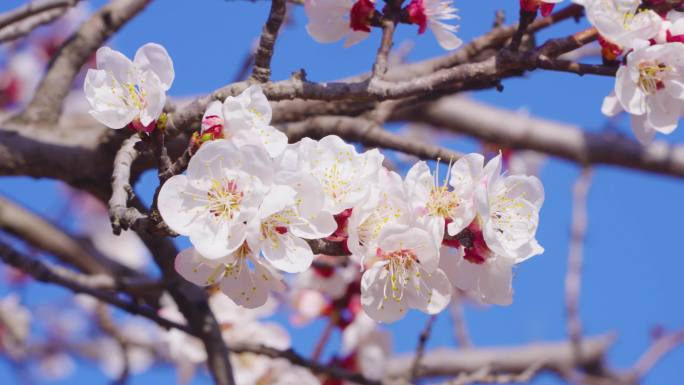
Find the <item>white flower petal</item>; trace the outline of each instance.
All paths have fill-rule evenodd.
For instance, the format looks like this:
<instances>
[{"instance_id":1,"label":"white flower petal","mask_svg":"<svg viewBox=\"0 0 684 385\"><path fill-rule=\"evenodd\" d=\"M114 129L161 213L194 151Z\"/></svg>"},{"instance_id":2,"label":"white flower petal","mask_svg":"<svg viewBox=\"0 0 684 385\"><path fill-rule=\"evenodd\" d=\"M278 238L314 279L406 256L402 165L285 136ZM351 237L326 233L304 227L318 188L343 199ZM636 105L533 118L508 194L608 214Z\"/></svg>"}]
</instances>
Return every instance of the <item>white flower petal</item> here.
<instances>
[{"instance_id":1,"label":"white flower petal","mask_svg":"<svg viewBox=\"0 0 684 385\"><path fill-rule=\"evenodd\" d=\"M175 75L173 63L166 49L161 45L153 43L147 43L138 49L134 58L134 63L142 72L149 71L153 72L159 79L163 90L168 90L173 82Z\"/></svg>"}]
</instances>

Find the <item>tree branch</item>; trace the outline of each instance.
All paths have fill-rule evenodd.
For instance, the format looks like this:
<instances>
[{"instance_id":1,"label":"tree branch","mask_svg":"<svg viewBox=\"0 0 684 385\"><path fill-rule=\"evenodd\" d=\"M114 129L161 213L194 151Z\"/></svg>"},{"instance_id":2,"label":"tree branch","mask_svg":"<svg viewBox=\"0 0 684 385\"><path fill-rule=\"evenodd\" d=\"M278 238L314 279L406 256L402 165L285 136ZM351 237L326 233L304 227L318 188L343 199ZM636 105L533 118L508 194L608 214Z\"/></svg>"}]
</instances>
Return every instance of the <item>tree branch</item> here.
<instances>
[{"instance_id":1,"label":"tree branch","mask_svg":"<svg viewBox=\"0 0 684 385\"><path fill-rule=\"evenodd\" d=\"M270 66L276 40L287 10L286 0L272 0L269 15L266 24L264 25L258 47L255 54L253 71L251 77L254 80L261 83L267 82L270 78L271 72Z\"/></svg>"},{"instance_id":2,"label":"tree branch","mask_svg":"<svg viewBox=\"0 0 684 385\"><path fill-rule=\"evenodd\" d=\"M0 43L6 43L18 39L27 35L40 26L47 24L59 18L67 12L68 8L55 8L39 13L0 29Z\"/></svg>"},{"instance_id":3,"label":"tree branch","mask_svg":"<svg viewBox=\"0 0 684 385\"><path fill-rule=\"evenodd\" d=\"M124 142L115 157L112 178L112 195L108 203L110 217L114 234L119 235L122 229L126 230L130 228L135 230L140 229L147 228L148 224L148 219L146 215L140 212L137 208L129 207L128 203L134 196L133 188L130 183L130 178L131 168L139 153L135 146L142 142L139 134L135 134Z\"/></svg>"},{"instance_id":4,"label":"tree branch","mask_svg":"<svg viewBox=\"0 0 684 385\"><path fill-rule=\"evenodd\" d=\"M67 8L75 6L80 0L45 0L41 1L31 1L10 11L0 14L0 29L4 28L9 25L36 15L59 8Z\"/></svg>"},{"instance_id":5,"label":"tree branch","mask_svg":"<svg viewBox=\"0 0 684 385\"><path fill-rule=\"evenodd\" d=\"M98 289L98 284L92 287L87 285L93 283L93 278L71 271L48 265L14 250L6 243L0 241L0 257L5 263L14 267L28 274L38 281L55 284L66 288L74 292L87 294L107 303L111 304L129 313L142 316L147 318L166 328L176 328L187 332L193 334L192 330L185 326L166 319L157 315L154 310L121 299L117 296Z\"/></svg>"},{"instance_id":6,"label":"tree branch","mask_svg":"<svg viewBox=\"0 0 684 385\"><path fill-rule=\"evenodd\" d=\"M516 149L528 149L555 156L584 165L597 165L602 164L619 166L679 177L684 177L684 146L670 145L659 141L643 147L632 139L613 133L594 133L586 132L580 127L527 116L489 106L463 98L452 97L442 99L434 103L420 105L403 109L394 113L390 120L420 122L461 134L469 135L489 143L494 143L504 147Z\"/></svg>"},{"instance_id":7,"label":"tree branch","mask_svg":"<svg viewBox=\"0 0 684 385\"><path fill-rule=\"evenodd\" d=\"M575 356L572 344L568 342L546 343L538 343L507 348L476 348L465 350L436 349L425 353L423 364L419 373L420 377L454 376L464 372L474 372L484 367L490 367L499 372L510 373L522 373L532 365L541 364L540 369L561 372L567 369L592 364L600 364L615 338L611 334L583 339L582 344L581 355ZM387 377L392 378L407 378L410 374L413 355L392 358L387 365Z\"/></svg>"},{"instance_id":8,"label":"tree branch","mask_svg":"<svg viewBox=\"0 0 684 385\"><path fill-rule=\"evenodd\" d=\"M109 271L105 265L94 258L79 244L69 235L44 219L0 196L0 228L24 240L35 247L55 256L64 263L71 265L82 271L92 274L107 274Z\"/></svg>"},{"instance_id":9,"label":"tree branch","mask_svg":"<svg viewBox=\"0 0 684 385\"><path fill-rule=\"evenodd\" d=\"M430 144L417 142L408 138L404 138L385 130L374 122L363 119L339 116L318 116L296 123L283 124L283 129L292 143L306 136L316 139L332 134L337 135L348 141L360 142L368 146L386 148L417 156L423 159L459 159L461 154L451 150Z\"/></svg>"},{"instance_id":10,"label":"tree branch","mask_svg":"<svg viewBox=\"0 0 684 385\"><path fill-rule=\"evenodd\" d=\"M581 282L583 258L583 249L587 228L587 198L592 179L592 173L590 169L583 169L581 174L574 186L573 191L573 214L572 219L570 244L568 254L568 266L565 281L566 319L566 325L568 336L573 345L579 349L582 337L582 331L581 320L579 314L579 299L581 286Z\"/></svg>"}]
</instances>

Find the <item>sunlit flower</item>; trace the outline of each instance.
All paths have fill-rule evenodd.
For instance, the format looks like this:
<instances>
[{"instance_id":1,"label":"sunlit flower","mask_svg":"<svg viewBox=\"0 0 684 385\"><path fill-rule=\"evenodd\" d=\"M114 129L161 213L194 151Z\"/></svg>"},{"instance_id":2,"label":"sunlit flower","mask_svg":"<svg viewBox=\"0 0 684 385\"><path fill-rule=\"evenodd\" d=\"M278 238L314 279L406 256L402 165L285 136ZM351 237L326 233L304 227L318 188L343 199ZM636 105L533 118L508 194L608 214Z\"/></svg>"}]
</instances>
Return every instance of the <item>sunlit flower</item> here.
<instances>
[{"instance_id":1,"label":"sunlit flower","mask_svg":"<svg viewBox=\"0 0 684 385\"><path fill-rule=\"evenodd\" d=\"M337 214L359 204L365 200L372 184L377 180L379 171L382 166L383 156L376 148L359 154L353 146L344 142L340 137L333 135L324 137L319 142L305 138L287 150L283 157L284 167L290 170L308 173L317 179L322 186L325 196L324 210L333 214Z\"/></svg>"},{"instance_id":2,"label":"sunlit flower","mask_svg":"<svg viewBox=\"0 0 684 385\"><path fill-rule=\"evenodd\" d=\"M370 268L363 273L361 284L361 301L364 311L373 319L384 322L392 322L403 318L411 307L429 314L435 314L443 310L450 301L452 291L451 285L443 271L439 267L439 253L432 235L426 231L416 227L394 226L392 229L386 229L378 242L378 247L376 259L367 263Z\"/></svg>"},{"instance_id":3,"label":"sunlit flower","mask_svg":"<svg viewBox=\"0 0 684 385\"><path fill-rule=\"evenodd\" d=\"M469 154L462 157L452 164L449 164L444 180L440 180L438 164L434 177L430 171L428 165L422 161L418 162L408 171L405 181L408 198L416 213L436 235L439 242L441 242L446 228L448 234L453 236L457 234L472 222L475 215L474 195L475 187L483 168L484 158L478 154Z\"/></svg>"},{"instance_id":4,"label":"sunlit flower","mask_svg":"<svg viewBox=\"0 0 684 385\"><path fill-rule=\"evenodd\" d=\"M503 305L509 305L512 300L512 269L514 265L543 252L535 237L538 224L539 211L544 199L544 191L540 182L536 177L519 175L505 176L501 175L501 156L499 155L488 162L479 179L475 193L476 216L473 222L462 232L458 238L445 240L441 250L440 265L455 286L467 292L482 302Z\"/></svg>"},{"instance_id":5,"label":"sunlit flower","mask_svg":"<svg viewBox=\"0 0 684 385\"><path fill-rule=\"evenodd\" d=\"M650 10L644 10L640 8L641 0L575 0L575 2L581 4L585 7L588 20L596 28L603 38L623 48L629 49L642 47L648 45L650 39L655 38L661 29L662 19L658 14Z\"/></svg>"},{"instance_id":6,"label":"sunlit flower","mask_svg":"<svg viewBox=\"0 0 684 385\"><path fill-rule=\"evenodd\" d=\"M275 267L280 270L291 273L298 273L308 269L313 260L313 253L309 245L304 239L317 239L324 238L332 234L338 226L331 213L323 209L325 204L325 195L321 186L315 178L310 175L303 173L282 171L276 175L275 180L278 184L273 186L265 198L259 210L260 232L259 240L252 243L255 247L258 246L266 259Z\"/></svg>"},{"instance_id":7,"label":"sunlit flower","mask_svg":"<svg viewBox=\"0 0 684 385\"><path fill-rule=\"evenodd\" d=\"M285 287L279 274L263 260L244 242L237 250L224 256L220 259L206 259L193 248L185 249L178 254L175 261L175 269L185 279L199 286L218 285L222 292L237 304L247 308L255 308L263 305L268 300L270 291L283 291Z\"/></svg>"},{"instance_id":8,"label":"sunlit flower","mask_svg":"<svg viewBox=\"0 0 684 385\"><path fill-rule=\"evenodd\" d=\"M615 82L615 91L604 102L602 110L608 115L613 115L623 109L632 115L632 129L641 143L649 143L653 138L656 131L667 135L676 129L684 108L684 63L682 59L684 55L684 44L678 43L664 43L637 49L628 55L626 63L618 69Z\"/></svg>"},{"instance_id":9,"label":"sunlit flower","mask_svg":"<svg viewBox=\"0 0 684 385\"><path fill-rule=\"evenodd\" d=\"M249 145L238 148L226 140L217 140L203 144L194 157L190 161L186 175L177 175L171 178L162 186L158 201L159 211L169 227L180 234L189 236L191 243L204 258L221 259L234 252L243 245L251 228L258 226L257 219L259 208L272 183L273 166L270 156L260 147Z\"/></svg>"},{"instance_id":10,"label":"sunlit flower","mask_svg":"<svg viewBox=\"0 0 684 385\"><path fill-rule=\"evenodd\" d=\"M175 75L172 61L164 47L157 44L149 43L138 49L133 62L122 54L107 47L99 48L96 54L97 69L89 69L84 83L84 91L91 108L89 112L99 122L111 128L120 129L131 123L133 128L139 131L149 132L155 128L154 124L161 114L166 100L166 91L170 88Z\"/></svg>"},{"instance_id":11,"label":"sunlit flower","mask_svg":"<svg viewBox=\"0 0 684 385\"><path fill-rule=\"evenodd\" d=\"M224 138L232 142L238 147L249 144L263 146L272 157L278 156L285 148L287 144L287 138L285 134L270 125L272 116L271 107L260 86L255 85L248 88L236 97L228 96L223 103L216 101L209 104L202 120L202 135L211 135L211 139Z\"/></svg>"},{"instance_id":12,"label":"sunlit flower","mask_svg":"<svg viewBox=\"0 0 684 385\"><path fill-rule=\"evenodd\" d=\"M347 224L348 239L347 245L357 263L363 263L367 257L375 257L378 243L384 229L389 225L407 225L413 221L409 198L404 189L404 184L400 176L396 173L383 168L378 174L377 183L372 184L370 192L367 199L353 209Z\"/></svg>"}]
</instances>

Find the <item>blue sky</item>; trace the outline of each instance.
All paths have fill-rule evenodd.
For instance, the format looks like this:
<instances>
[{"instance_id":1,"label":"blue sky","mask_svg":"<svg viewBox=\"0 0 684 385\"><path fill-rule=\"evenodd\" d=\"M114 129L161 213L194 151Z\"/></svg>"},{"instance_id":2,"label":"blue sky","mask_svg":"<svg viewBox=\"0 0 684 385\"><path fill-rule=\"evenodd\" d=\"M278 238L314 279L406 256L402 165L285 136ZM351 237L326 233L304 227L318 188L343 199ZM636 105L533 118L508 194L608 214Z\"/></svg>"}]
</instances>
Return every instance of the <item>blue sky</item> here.
<instances>
[{"instance_id":1,"label":"blue sky","mask_svg":"<svg viewBox=\"0 0 684 385\"><path fill-rule=\"evenodd\" d=\"M682 307L684 256L681 245L684 187L682 180L611 167L598 167L589 197L589 224L585 253L585 266L581 300L581 313L587 336L615 330L620 338L610 353L610 362L619 367L630 366L648 346L652 328L659 326L672 330L684 326L684 311ZM269 5L268 1L166 0L153 2L139 17L124 28L111 43L130 57L140 45L150 41L164 44L174 59L176 78L170 94L180 96L206 93L231 81L266 20ZM547 251L516 269L514 304L508 307L466 308L466 317L474 343L479 346L504 345L565 338L563 288L571 214L571 189L579 171L575 165L551 158L541 175L546 191L546 201L542 210L538 239ZM509 109L524 109L537 116L578 124L593 132L603 129L607 123L599 109L602 98L612 89L612 79L559 73L538 72L521 79L504 80L504 92L488 91L473 93L476 99ZM273 79L282 79L300 68L305 68L310 80L332 80L365 71L371 67L380 36L377 32L357 46L345 50L341 44L321 45L313 41L303 29L306 21L302 8L294 7L294 25L285 29L278 40L273 61ZM518 1L509 0L455 0L461 16L461 36L466 41L487 31L491 26L496 8L504 8L509 22L516 18ZM0 178L0 193L19 200L37 211L54 216L58 206L54 182L18 178ZM414 313L388 328L395 333L394 347L400 352L413 351L425 320L423 314ZM408 59L417 60L443 54L431 34L416 35L416 27L401 25L395 42L412 41L414 46ZM646 380L647 385L675 383L681 378L684 349L679 348L660 363ZM294 347L304 353L310 352L324 325L317 323L310 328L292 330ZM439 317L429 347L453 344L449 316L445 313ZM74 375L60 384L101 383L106 380L97 370L82 365ZM171 370L157 369L132 380L131 384L145 384L151 381L174 381L175 375ZM66 293L42 286L29 292L29 301L49 301ZM572 20L538 35L539 40L569 34L578 28ZM156 180L147 175L136 188L141 195L150 197ZM684 137L681 130L672 135L658 139L680 144ZM541 376L534 384L558 384L552 376ZM6 0L0 7L2 12L19 4L18 0ZM618 129L631 136L625 120L619 122ZM6 365L0 363L0 376L10 373ZM468 148L469 141L456 141L457 148ZM207 383L206 377L199 376L195 384ZM0 293L8 290L0 282Z\"/></svg>"}]
</instances>

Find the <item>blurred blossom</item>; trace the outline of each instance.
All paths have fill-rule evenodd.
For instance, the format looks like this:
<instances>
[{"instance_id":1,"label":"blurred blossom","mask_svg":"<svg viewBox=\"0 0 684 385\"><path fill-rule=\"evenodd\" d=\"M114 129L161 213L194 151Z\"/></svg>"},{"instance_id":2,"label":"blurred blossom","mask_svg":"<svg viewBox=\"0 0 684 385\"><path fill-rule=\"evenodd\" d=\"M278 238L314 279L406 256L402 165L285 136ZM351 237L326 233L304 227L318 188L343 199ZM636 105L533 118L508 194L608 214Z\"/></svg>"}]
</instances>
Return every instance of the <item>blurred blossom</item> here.
<instances>
[{"instance_id":1,"label":"blurred blossom","mask_svg":"<svg viewBox=\"0 0 684 385\"><path fill-rule=\"evenodd\" d=\"M41 358L38 363L38 372L41 377L47 380L54 381L60 380L68 377L72 375L75 369L75 364L72 358L65 353L55 352L56 353L49 354Z\"/></svg>"},{"instance_id":2,"label":"blurred blossom","mask_svg":"<svg viewBox=\"0 0 684 385\"><path fill-rule=\"evenodd\" d=\"M127 363L130 374L139 374L148 370L154 363L156 358L153 349L158 340L158 334L155 327L146 321L139 321L132 318L127 318L119 328L122 335L135 344L127 346L124 356L121 346L114 338L107 337L103 337L98 340L95 346L97 350L100 367L106 375L112 378L118 378L124 369Z\"/></svg>"},{"instance_id":3,"label":"blurred blossom","mask_svg":"<svg viewBox=\"0 0 684 385\"><path fill-rule=\"evenodd\" d=\"M21 304L19 295L15 293L11 293L0 300L0 348L13 357L19 357L22 353L30 332L31 314L28 309Z\"/></svg>"},{"instance_id":4,"label":"blurred blossom","mask_svg":"<svg viewBox=\"0 0 684 385\"><path fill-rule=\"evenodd\" d=\"M71 207L77 219L77 225L80 232L91 240L95 248L107 257L128 267L135 270L144 270L149 264L151 260L148 249L136 234L132 231L124 231L118 236L113 234L111 224L106 206L91 195L71 188L66 191L71 200Z\"/></svg>"}]
</instances>

